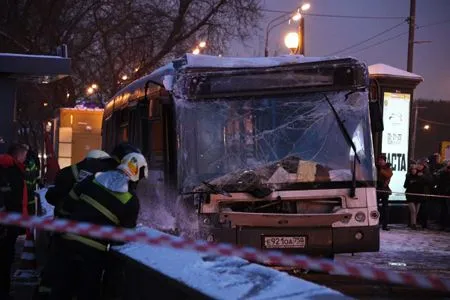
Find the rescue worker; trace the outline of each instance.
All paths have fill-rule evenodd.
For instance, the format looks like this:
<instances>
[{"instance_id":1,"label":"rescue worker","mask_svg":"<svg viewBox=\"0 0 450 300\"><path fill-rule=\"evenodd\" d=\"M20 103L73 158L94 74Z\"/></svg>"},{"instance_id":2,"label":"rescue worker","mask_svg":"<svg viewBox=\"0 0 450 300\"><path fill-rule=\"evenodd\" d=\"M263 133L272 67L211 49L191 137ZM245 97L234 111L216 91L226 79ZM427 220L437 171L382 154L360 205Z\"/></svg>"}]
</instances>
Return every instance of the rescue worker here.
<instances>
[{"instance_id":1,"label":"rescue worker","mask_svg":"<svg viewBox=\"0 0 450 300\"><path fill-rule=\"evenodd\" d=\"M7 212L23 212L24 206L24 200L26 196L26 190L24 170L24 162L26 158L28 149L25 145L17 143L10 146L6 154L0 156L0 203L1 209ZM0 224L0 277L0 299L9 299L10 281L11 267L14 261L16 240L19 235L24 233L24 229L16 227L6 226Z\"/></svg>"},{"instance_id":2,"label":"rescue worker","mask_svg":"<svg viewBox=\"0 0 450 300\"><path fill-rule=\"evenodd\" d=\"M139 211L139 199L129 185L149 176L147 163L143 155L139 153L130 153L123 158L120 165L115 170L97 173L73 187L73 192L77 199L65 202L64 207L70 214L70 219L81 222L87 222L100 225L109 225L130 228L135 228ZM70 288L74 282L77 287L75 291L78 300L89 299L99 299L101 292L101 279L107 257L109 246L112 242L104 240L66 233L57 238L59 252L53 258L58 266L54 281L50 299L68 299L71 295Z\"/></svg>"},{"instance_id":3,"label":"rescue worker","mask_svg":"<svg viewBox=\"0 0 450 300\"><path fill-rule=\"evenodd\" d=\"M56 175L54 187L49 188L46 194L46 200L51 204L55 206L54 213L54 217L69 218L68 212L63 209L63 203L68 200L70 201L72 194L70 193L75 184L92 175L98 172L113 170L119 165L120 161L126 154L134 152L140 152L140 150L128 143L120 143L115 147L110 156L106 152L99 150L93 150L89 152L84 160L76 164L64 168ZM38 299L47 299L51 291L51 286L53 270L58 267L51 265L52 260L49 260L42 271L40 284L38 290ZM57 250L54 245L50 241L50 258Z\"/></svg>"},{"instance_id":4,"label":"rescue worker","mask_svg":"<svg viewBox=\"0 0 450 300\"><path fill-rule=\"evenodd\" d=\"M28 214L33 216L36 212L36 207L38 207L37 198L35 194L39 181L40 177L40 164L39 159L34 151L29 148L25 162L25 180L27 185L28 197Z\"/></svg>"},{"instance_id":5,"label":"rescue worker","mask_svg":"<svg viewBox=\"0 0 450 300\"><path fill-rule=\"evenodd\" d=\"M62 204L65 199L70 196L70 192L75 183L79 182L91 175L97 172L114 169L117 165L116 160L111 158L108 153L100 150L90 150L85 159L73 165L64 168L59 171L55 178L55 185L49 188L45 196L48 203L49 203L55 207L54 212L55 217L67 217L67 213L62 210Z\"/></svg>"},{"instance_id":6,"label":"rescue worker","mask_svg":"<svg viewBox=\"0 0 450 300\"><path fill-rule=\"evenodd\" d=\"M51 204L55 206L55 216L60 217L67 217L67 212L62 211L62 201L68 197L70 197L70 192L76 182L80 182L87 177L96 173L97 172L111 170L117 167L121 160L126 154L134 152L140 153L140 150L128 143L119 143L114 149L111 154L111 156L105 152L100 150L93 150L88 153L85 159L78 163L64 168L56 175L54 187L49 188L45 196L47 201Z\"/></svg>"},{"instance_id":7,"label":"rescue worker","mask_svg":"<svg viewBox=\"0 0 450 300\"><path fill-rule=\"evenodd\" d=\"M378 156L377 163L377 198L380 203L381 201L381 209L382 229L387 231L390 230L388 226L389 218L389 212L388 201L391 191L389 187L390 180L393 175L393 172L386 160L386 154L382 154Z\"/></svg>"}]
</instances>

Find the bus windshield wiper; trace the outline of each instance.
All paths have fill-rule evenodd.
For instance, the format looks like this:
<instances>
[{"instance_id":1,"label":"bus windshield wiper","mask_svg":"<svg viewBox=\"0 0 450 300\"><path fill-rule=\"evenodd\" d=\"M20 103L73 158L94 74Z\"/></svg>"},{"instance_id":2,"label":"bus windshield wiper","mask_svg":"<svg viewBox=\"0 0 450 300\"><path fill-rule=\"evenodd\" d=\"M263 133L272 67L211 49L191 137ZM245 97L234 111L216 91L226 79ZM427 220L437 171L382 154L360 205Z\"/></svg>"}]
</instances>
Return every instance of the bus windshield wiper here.
<instances>
[{"instance_id":1,"label":"bus windshield wiper","mask_svg":"<svg viewBox=\"0 0 450 300\"><path fill-rule=\"evenodd\" d=\"M361 163L360 159L357 153L356 147L342 120L336 110L332 103L330 101L326 94L324 94L324 96L332 111L338 124L341 131L347 143L352 149L354 153L354 158L352 168L352 186L350 190L350 197L354 198L356 191L356 162L357 160L360 165ZM353 93L353 92L349 93L344 97L347 99L349 95Z\"/></svg>"},{"instance_id":2,"label":"bus windshield wiper","mask_svg":"<svg viewBox=\"0 0 450 300\"><path fill-rule=\"evenodd\" d=\"M215 194L219 194L223 195L227 197L232 197L232 195L223 189L216 185L214 185L205 181L202 181L202 185L203 184Z\"/></svg>"},{"instance_id":3,"label":"bus windshield wiper","mask_svg":"<svg viewBox=\"0 0 450 300\"><path fill-rule=\"evenodd\" d=\"M196 190L188 192L183 192L180 194L184 195L203 194L219 194L223 195L227 197L232 197L232 195L223 189L219 187L216 185L209 183L205 181L202 181L202 184L206 186L209 189L207 190Z\"/></svg>"}]
</instances>

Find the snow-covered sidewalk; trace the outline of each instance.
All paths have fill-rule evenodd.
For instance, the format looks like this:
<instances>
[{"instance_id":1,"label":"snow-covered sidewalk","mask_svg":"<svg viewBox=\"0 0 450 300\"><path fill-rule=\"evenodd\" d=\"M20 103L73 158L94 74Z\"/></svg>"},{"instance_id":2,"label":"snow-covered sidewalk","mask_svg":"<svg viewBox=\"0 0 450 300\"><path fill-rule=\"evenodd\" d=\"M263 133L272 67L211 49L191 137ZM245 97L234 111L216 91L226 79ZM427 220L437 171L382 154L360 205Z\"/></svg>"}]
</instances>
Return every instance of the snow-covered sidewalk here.
<instances>
[{"instance_id":1,"label":"snow-covered sidewalk","mask_svg":"<svg viewBox=\"0 0 450 300\"><path fill-rule=\"evenodd\" d=\"M389 269L395 271L410 271L425 274L433 274L450 279L450 233L440 231L424 230L412 230L403 225L396 226L392 226L390 231L381 231L380 242L380 251L376 253L357 253L353 256L346 254L337 255L336 260L342 262L351 262L360 265L370 265L385 269Z\"/></svg>"},{"instance_id":2,"label":"snow-covered sidewalk","mask_svg":"<svg viewBox=\"0 0 450 300\"><path fill-rule=\"evenodd\" d=\"M207 295L215 299L351 299L343 294L323 286L290 276L284 273L235 257L228 257L212 256L191 251L137 244L129 244L115 248L117 251L159 272ZM157 233L153 229L141 228L143 230Z\"/></svg>"}]
</instances>

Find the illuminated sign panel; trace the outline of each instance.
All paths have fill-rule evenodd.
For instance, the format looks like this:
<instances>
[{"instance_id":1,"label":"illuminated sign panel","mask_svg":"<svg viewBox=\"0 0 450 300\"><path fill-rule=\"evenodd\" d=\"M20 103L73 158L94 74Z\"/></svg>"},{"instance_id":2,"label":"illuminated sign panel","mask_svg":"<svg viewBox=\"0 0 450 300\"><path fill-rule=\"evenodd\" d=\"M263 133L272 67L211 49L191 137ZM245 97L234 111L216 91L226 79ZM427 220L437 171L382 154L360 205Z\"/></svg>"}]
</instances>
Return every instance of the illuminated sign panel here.
<instances>
[{"instance_id":1,"label":"illuminated sign panel","mask_svg":"<svg viewBox=\"0 0 450 300\"><path fill-rule=\"evenodd\" d=\"M384 95L383 121L384 125L384 130L382 136L382 152L386 154L387 160L391 165L393 173L389 186L393 192L404 192L405 190L403 186L408 167L409 126L410 110L410 94L394 93L385 92ZM388 198L391 200L404 200L406 196L393 194Z\"/></svg>"}]
</instances>

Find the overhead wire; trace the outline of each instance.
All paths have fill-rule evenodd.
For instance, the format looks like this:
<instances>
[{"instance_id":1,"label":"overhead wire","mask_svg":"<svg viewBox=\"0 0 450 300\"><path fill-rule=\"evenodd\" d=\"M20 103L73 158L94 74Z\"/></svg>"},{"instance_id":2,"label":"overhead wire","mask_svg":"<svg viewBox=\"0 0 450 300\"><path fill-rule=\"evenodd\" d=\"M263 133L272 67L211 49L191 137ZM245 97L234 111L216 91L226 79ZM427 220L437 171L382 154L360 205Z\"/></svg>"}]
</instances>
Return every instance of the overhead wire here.
<instances>
[{"instance_id":1,"label":"overhead wire","mask_svg":"<svg viewBox=\"0 0 450 300\"><path fill-rule=\"evenodd\" d=\"M306 16L320 17L341 18L363 19L404 19L407 17L387 16L366 16L346 15L326 14L305 13L301 13ZM293 13L289 11L278 10L266 9L260 9L261 11L277 13Z\"/></svg>"},{"instance_id":2,"label":"overhead wire","mask_svg":"<svg viewBox=\"0 0 450 300\"><path fill-rule=\"evenodd\" d=\"M355 54L361 52L379 45L398 38L409 33L409 31L405 31L396 35L380 41L359 49L350 52L348 53ZM448 23L450 23L450 19L446 20L444 20L423 25L419 26L416 26L416 29L420 29Z\"/></svg>"},{"instance_id":3,"label":"overhead wire","mask_svg":"<svg viewBox=\"0 0 450 300\"><path fill-rule=\"evenodd\" d=\"M404 21L393 26L385 30L366 39L357 43L347 47L339 50L325 56L330 56L338 54L344 52L348 50L359 46L382 35L397 28L405 23L407 23L407 20L404 20Z\"/></svg>"},{"instance_id":4,"label":"overhead wire","mask_svg":"<svg viewBox=\"0 0 450 300\"><path fill-rule=\"evenodd\" d=\"M372 44L360 49L350 52L348 53L355 54L361 52L379 45L392 40L396 39L409 33L409 31L406 31L389 38L383 40L376 43Z\"/></svg>"}]
</instances>

